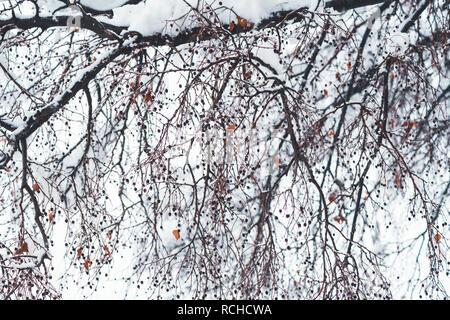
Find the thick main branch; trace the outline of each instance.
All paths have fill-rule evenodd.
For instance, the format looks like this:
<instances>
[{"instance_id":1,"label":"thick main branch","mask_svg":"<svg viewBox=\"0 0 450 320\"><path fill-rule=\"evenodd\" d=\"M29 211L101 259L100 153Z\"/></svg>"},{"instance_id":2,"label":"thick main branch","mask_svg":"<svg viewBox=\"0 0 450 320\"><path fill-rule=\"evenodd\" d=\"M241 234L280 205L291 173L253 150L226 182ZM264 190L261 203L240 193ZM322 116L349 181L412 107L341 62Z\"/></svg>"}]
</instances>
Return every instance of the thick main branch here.
<instances>
[{"instance_id":1,"label":"thick main branch","mask_svg":"<svg viewBox=\"0 0 450 320\"><path fill-rule=\"evenodd\" d=\"M43 17L38 15L32 18L21 18L15 17L5 20L0 20L0 35L4 35L7 31L18 28L24 30L35 28L39 28L45 30L55 27L67 27L67 21L73 17L64 15L58 16ZM217 37L218 33L214 32L210 32L204 28L198 27L183 30L178 34L173 36L157 33L142 38L156 46L160 46L170 44L175 46L200 40L206 40ZM113 40L119 40L120 36L123 32L134 33L136 32L125 26L120 26L104 22L100 22L90 14L91 8L80 5L84 13L80 18L80 28L92 31L101 37ZM304 7L301 7L296 10L290 10L274 12L267 18L254 26L253 30L259 30L271 27L283 21L292 21L298 19L299 15L294 13L308 9ZM325 8L331 8L342 11L386 2L382 0L367 0L363 1L351 0L334 0L325 2ZM243 28L237 25L231 29L229 24L223 24L217 23L216 29L226 30L230 34L237 34L247 32L252 28ZM132 4L139 1L128 1ZM96 11L95 13L101 13Z\"/></svg>"}]
</instances>

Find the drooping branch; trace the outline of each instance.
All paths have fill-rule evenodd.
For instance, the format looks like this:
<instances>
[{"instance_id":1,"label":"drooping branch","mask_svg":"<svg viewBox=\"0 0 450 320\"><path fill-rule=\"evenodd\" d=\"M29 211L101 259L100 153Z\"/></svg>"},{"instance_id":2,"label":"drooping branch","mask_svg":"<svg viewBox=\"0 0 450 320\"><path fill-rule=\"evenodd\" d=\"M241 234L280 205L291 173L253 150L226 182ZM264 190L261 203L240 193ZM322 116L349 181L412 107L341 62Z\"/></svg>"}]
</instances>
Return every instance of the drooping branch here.
<instances>
[{"instance_id":1,"label":"drooping branch","mask_svg":"<svg viewBox=\"0 0 450 320\"><path fill-rule=\"evenodd\" d=\"M94 79L109 63L119 56L130 52L134 49L128 44L126 45L121 45L113 49L85 70L81 71L81 75L74 80L62 94L58 96L50 103L36 110L33 115L31 115L25 124L19 127L6 121L0 121L1 128L2 127L10 132L8 136L9 142L16 146L19 141L24 141L33 133L44 124L56 113L64 107L78 92L86 87L90 81ZM11 148L9 154L4 154L0 159L0 168L6 168L6 164L10 161L12 154L18 149L17 148Z\"/></svg>"},{"instance_id":2,"label":"drooping branch","mask_svg":"<svg viewBox=\"0 0 450 320\"><path fill-rule=\"evenodd\" d=\"M103 60L98 61L65 91L52 102L38 110L27 122L25 126L18 128L7 122L1 120L0 125L8 131L14 131L16 141L24 140L50 119L50 117L61 109L107 65L118 56L127 52L131 48L119 46L114 52ZM167 45L176 46L200 40L207 40L223 35L229 36L250 31L252 28L248 28L237 25L233 28L228 25L218 24L217 28L206 28L195 27L181 32L174 36L159 34L139 38L138 42L150 43L153 47ZM56 27L66 27L69 16L42 17L37 14L31 18L20 18L14 15L9 19L0 21L0 35L4 36L6 32L15 28L26 29L39 28L43 30ZM84 13L80 18L82 28L92 31L101 37L121 41L127 37L127 33L120 39L118 35L128 28L99 22L89 14ZM302 12L307 8L300 8L296 10L275 12L268 18L264 19L252 29L260 30L272 27L287 21L298 20L302 18ZM345 8L352 8L384 2L383 1L332 1L326 2L326 8L336 8L345 4ZM140 1L129 1L125 4L134 4ZM134 35L134 32L128 32L128 36Z\"/></svg>"},{"instance_id":3,"label":"drooping branch","mask_svg":"<svg viewBox=\"0 0 450 320\"><path fill-rule=\"evenodd\" d=\"M89 82L112 61L119 56L127 53L132 50L130 46L120 46L114 49L102 59L95 63L70 85L61 95L57 97L50 103L36 111L34 115L27 122L25 126L17 130L20 130L14 133L16 140L26 139L28 137L40 127L53 115L60 110L82 89L84 89Z\"/></svg>"},{"instance_id":4,"label":"drooping branch","mask_svg":"<svg viewBox=\"0 0 450 320\"><path fill-rule=\"evenodd\" d=\"M44 216L40 209L39 203L34 192L28 184L27 181L27 174L29 169L28 166L27 145L26 140L21 140L20 142L22 150L22 164L23 168L22 175L22 189L26 190L32 201L35 211L34 220L39 229L43 242L45 249L49 248L47 235L46 234L41 221L40 222L40 218Z\"/></svg>"}]
</instances>

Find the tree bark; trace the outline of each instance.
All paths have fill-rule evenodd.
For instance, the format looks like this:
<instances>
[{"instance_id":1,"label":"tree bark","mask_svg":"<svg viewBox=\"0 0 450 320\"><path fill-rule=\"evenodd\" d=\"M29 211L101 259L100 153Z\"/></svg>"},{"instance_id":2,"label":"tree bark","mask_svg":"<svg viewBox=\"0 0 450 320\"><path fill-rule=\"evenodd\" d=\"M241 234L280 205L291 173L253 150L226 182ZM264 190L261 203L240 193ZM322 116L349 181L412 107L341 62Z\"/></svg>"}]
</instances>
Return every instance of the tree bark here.
<instances>
[{"instance_id":1,"label":"tree bark","mask_svg":"<svg viewBox=\"0 0 450 320\"><path fill-rule=\"evenodd\" d=\"M373 5L385 2L385 0L334 0L326 2L326 6L328 8L332 8L340 12L349 10L361 7Z\"/></svg>"}]
</instances>

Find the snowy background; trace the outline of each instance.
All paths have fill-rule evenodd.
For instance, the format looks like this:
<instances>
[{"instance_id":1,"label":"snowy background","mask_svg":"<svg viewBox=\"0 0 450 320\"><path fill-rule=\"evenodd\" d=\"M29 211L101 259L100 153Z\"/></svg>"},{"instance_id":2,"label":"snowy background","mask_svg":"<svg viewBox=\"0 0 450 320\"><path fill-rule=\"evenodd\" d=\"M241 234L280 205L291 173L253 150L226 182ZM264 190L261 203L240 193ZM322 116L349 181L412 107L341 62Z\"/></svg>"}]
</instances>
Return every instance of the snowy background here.
<instances>
[{"instance_id":1,"label":"snowy background","mask_svg":"<svg viewBox=\"0 0 450 320\"><path fill-rule=\"evenodd\" d=\"M142 56L110 63L110 68L98 73L89 86L92 102L82 90L51 118L51 126L40 129L27 138L29 166L33 169L30 184L39 184L38 201L45 215L43 226L50 242L45 270L62 299L100 299L199 298L194 287L203 281L202 261L207 257L214 268L221 267L221 288L217 291L204 289L206 298L244 298L246 293L236 293L237 270L254 249L253 241L259 237L256 226L261 208L248 199L257 199L268 176L276 176L289 165L289 138L282 129L272 130L283 116L283 109L268 97L287 86L304 100L304 114L298 114L297 132L300 142L306 141L321 118L327 116L318 131L322 138L312 142L322 147L308 152L318 173L327 164L342 106L329 109L344 93L351 80L358 46L367 29L353 27L370 21L372 33L368 38L359 68L366 71L377 65L381 74L388 56L404 62L390 73L393 97L401 96L408 78L428 77L416 89L425 98L435 99L449 85L448 52L439 47L441 58L425 54L423 67L412 61L411 46L434 34L427 26L436 24L426 10L419 20L424 25L419 34L415 28L400 32L423 1L401 8L410 11L395 15L388 21L385 14L376 19L379 5L339 12L324 7L324 1L288 0L238 0L209 1L155 0L125 5L129 1L81 0L79 4L95 10L112 10L113 15L97 15L98 22L124 28L114 36L127 38L121 46L133 48L142 37L163 36L173 37L186 30L206 25L199 12L214 14L213 22L229 26L243 22L256 26L276 12L303 9L310 27L303 29L305 21L287 22L280 34L269 30L254 30L235 36L239 45L215 39L175 47L147 45ZM400 133L392 139L406 155L404 160L412 167L426 197L425 214L417 193L400 161L396 161L388 142L365 175L364 204L357 226L357 242L362 243L360 270L368 274L361 277L376 291L396 299L445 298L450 287L448 276L448 132L427 143L434 146L432 163L425 148L414 151L414 144L406 145L405 129L414 133L429 107L427 101L415 101L413 93L405 103L421 105L415 109L393 101L392 133ZM0 119L16 129L1 134L12 141L27 128L27 119L39 116L39 106L57 105L89 73L99 68L115 54L117 46L80 26L80 30L67 27L50 28L42 35L29 33L21 44L19 31L10 31L12 40L0 42L0 63L9 73L0 72ZM271 284L257 298L309 299L320 296L322 262L310 252L321 252L322 232L308 226L319 216L320 197L305 177L307 170L301 167L297 173L289 172L276 187L277 196L268 209L276 215L272 225L277 254L274 265L279 291ZM342 181L317 174L325 186L330 219L337 226L336 245L345 253L352 226L354 199L349 195L370 159L364 157L364 149L375 146L378 136L372 135L362 142L358 125L362 104L375 115L382 100L382 90L375 90L381 77L368 90L353 94L348 101L348 127L344 128L346 147L332 160L333 165L348 161L349 166L335 171ZM1 172L0 256L8 256L8 247L18 246L18 234L28 243L28 254L42 257L45 253L32 217L24 218L26 233L17 211L33 212L32 200L23 209L20 188L22 153L16 151L7 169ZM226 191L232 211L211 205L203 218L197 218L196 208L205 189L205 165L223 161L229 166L228 179L239 177L238 171L249 163L261 165L253 178L261 183L256 188L250 179ZM262 63L257 68L236 60L251 71L233 84L250 82L266 96L236 96L233 87L226 87L221 107L225 111L218 118L213 105L214 74L224 78L231 63L205 71L206 77L195 80L192 71L233 54L253 57ZM81 12L56 0L36 0L40 17L77 16ZM328 37L307 83L298 75L304 74L328 18L333 21L333 35ZM14 10L17 19L32 19L37 13L33 1L23 1ZM446 123L448 98L443 97L433 115L438 122ZM87 114L94 115L96 131L92 133L92 143L86 152ZM196 253L197 235L203 232L225 244L225 248L199 242ZM0 1L0 21L12 20L11 1ZM228 222L226 233L216 223L219 215ZM259 121L256 127L243 115L246 111ZM215 118L209 130L203 131L205 120ZM1 153L11 152L13 145L5 142ZM438 269L440 277L430 276L430 267ZM367 117L367 129L375 123L375 117ZM191 183L198 183L198 194L193 195ZM34 266L32 262L22 262L18 267ZM347 38L344 46L332 41ZM179 127L184 116L190 123ZM27 88L29 95L20 92L20 87ZM209 182L220 184L219 176ZM407 72L405 65L417 66ZM174 182L166 170L174 172ZM122 124L127 133L121 137ZM149 150L142 148L143 138ZM430 260L430 251L437 257Z\"/></svg>"}]
</instances>

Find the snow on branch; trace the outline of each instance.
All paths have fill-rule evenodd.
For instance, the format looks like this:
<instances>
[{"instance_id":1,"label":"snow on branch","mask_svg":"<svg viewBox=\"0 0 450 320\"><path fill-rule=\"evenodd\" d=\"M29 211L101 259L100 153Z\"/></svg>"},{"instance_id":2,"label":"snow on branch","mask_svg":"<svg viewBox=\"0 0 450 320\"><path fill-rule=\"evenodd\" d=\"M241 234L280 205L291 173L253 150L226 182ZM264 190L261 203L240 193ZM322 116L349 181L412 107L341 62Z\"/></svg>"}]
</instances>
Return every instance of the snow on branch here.
<instances>
[{"instance_id":1,"label":"snow on branch","mask_svg":"<svg viewBox=\"0 0 450 320\"><path fill-rule=\"evenodd\" d=\"M39 28L43 30L56 27L67 27L75 14L80 28L92 31L101 37L113 40L119 40L128 34L137 34L149 40L157 46L169 43L180 44L195 41L199 36L208 39L208 29L226 30L233 34L247 32L253 29L264 29L282 21L289 21L299 18L295 13L304 10L316 10L321 2L305 0L237 1L233 0L215 1L181 1L177 0L139 1L105 1L90 1L86 0L74 6L65 0L66 5L55 9L52 15L42 14L40 9L31 10L29 14L18 16L14 8L10 9L8 17L3 19L0 14L0 35L4 36L7 31L17 28L22 29ZM381 0L356 1L352 0L334 0L325 2L324 7L341 11L372 5L385 2ZM102 7L110 8L105 11L97 10ZM203 30L207 31L200 35Z\"/></svg>"}]
</instances>

